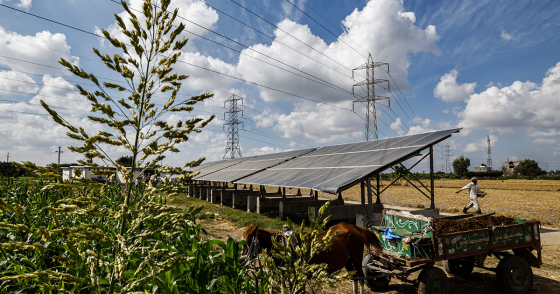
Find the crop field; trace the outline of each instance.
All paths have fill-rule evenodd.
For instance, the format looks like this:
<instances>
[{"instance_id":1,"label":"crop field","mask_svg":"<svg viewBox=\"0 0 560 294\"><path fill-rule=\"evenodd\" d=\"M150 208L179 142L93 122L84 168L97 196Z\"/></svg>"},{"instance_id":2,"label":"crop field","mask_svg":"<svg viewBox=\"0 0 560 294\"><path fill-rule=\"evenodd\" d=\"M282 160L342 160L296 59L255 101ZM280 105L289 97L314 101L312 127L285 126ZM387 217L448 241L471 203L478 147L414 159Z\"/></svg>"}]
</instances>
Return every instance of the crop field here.
<instances>
[{"instance_id":1,"label":"crop field","mask_svg":"<svg viewBox=\"0 0 560 294\"><path fill-rule=\"evenodd\" d=\"M478 180L478 187L489 194L484 198L479 198L479 203L483 212L494 212L500 214L528 220L534 219L539 220L544 224L560 228L560 181L542 180ZM469 202L468 190L457 194L455 192L470 182L469 180L435 180L435 199L436 207L445 211L461 211ZM417 207L429 207L431 201L404 180L391 187L381 194L381 200L384 204ZM342 193L345 200L360 201L360 188L358 184ZM424 185L429 186L429 181L423 181ZM391 182L383 181L386 185ZM471 212L475 211L471 208Z\"/></svg>"}]
</instances>

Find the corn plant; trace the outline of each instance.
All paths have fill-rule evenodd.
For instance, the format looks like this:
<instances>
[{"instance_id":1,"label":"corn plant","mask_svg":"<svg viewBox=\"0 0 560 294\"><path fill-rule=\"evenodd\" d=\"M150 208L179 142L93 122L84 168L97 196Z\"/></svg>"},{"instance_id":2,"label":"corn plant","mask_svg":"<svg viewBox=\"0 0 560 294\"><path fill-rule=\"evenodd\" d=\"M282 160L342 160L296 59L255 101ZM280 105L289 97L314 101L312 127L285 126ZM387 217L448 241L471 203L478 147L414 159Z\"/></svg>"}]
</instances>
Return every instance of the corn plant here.
<instances>
[{"instance_id":1,"label":"corn plant","mask_svg":"<svg viewBox=\"0 0 560 294\"><path fill-rule=\"evenodd\" d=\"M318 235L324 231L327 223L331 220L331 216L322 218L331 203L330 200L319 209L317 218L313 221L311 209L308 210L308 216L310 224L308 231L304 231L305 225L305 219L302 223L298 230L294 223L288 219L288 228L294 233L289 236L285 242L278 242L272 238L273 248L270 253L275 258L265 257L265 263L264 270L267 284L265 290L266 293L285 293L287 294L306 293L306 291L312 291L317 287L325 284L331 287L335 287L337 282L348 281L352 276L352 272L341 273L340 270L328 275L326 264L311 264L310 261L318 253L329 249L337 233L330 230L327 233L321 240ZM274 259L282 261L282 265L277 265Z\"/></svg>"}]
</instances>

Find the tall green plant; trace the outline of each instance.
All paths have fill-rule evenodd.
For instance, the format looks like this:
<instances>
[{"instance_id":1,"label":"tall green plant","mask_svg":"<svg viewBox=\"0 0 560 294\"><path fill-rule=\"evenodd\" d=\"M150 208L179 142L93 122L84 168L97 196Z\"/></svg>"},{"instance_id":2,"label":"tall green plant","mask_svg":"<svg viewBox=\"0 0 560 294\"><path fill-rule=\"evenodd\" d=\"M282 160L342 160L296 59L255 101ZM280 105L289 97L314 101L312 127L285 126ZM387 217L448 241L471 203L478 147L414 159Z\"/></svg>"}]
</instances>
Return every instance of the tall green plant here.
<instances>
[{"instance_id":1,"label":"tall green plant","mask_svg":"<svg viewBox=\"0 0 560 294\"><path fill-rule=\"evenodd\" d=\"M266 283L265 293L299 294L308 291L312 291L317 287L325 284L331 287L335 287L337 282L348 281L352 276L352 272L341 273L340 270L328 275L327 264L311 264L310 261L316 254L329 249L337 233L329 230L323 238L319 238L319 234L324 231L326 224L330 221L332 216L322 218L332 201L329 201L319 209L317 218L313 221L311 207L308 211L308 216L310 224L308 231L304 231L305 225L305 219L302 223L298 230L293 222L288 219L288 228L295 233L287 238L286 242L277 242L273 239L273 248L271 251L272 256L278 260L281 260L283 264L279 267L272 258L265 257L265 267L264 267Z\"/></svg>"}]
</instances>

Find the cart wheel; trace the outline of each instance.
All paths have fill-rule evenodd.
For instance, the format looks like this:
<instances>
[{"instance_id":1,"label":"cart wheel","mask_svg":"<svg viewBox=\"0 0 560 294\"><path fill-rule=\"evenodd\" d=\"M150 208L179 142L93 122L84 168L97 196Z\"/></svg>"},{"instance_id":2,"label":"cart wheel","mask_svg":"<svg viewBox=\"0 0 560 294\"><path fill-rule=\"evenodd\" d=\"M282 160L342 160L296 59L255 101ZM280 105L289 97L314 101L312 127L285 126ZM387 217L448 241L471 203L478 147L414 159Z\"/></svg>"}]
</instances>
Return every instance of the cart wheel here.
<instances>
[{"instance_id":1,"label":"cart wheel","mask_svg":"<svg viewBox=\"0 0 560 294\"><path fill-rule=\"evenodd\" d=\"M444 271L436 267L430 267L422 270L418 278L418 294L448 294L450 287L448 278Z\"/></svg>"},{"instance_id":2,"label":"cart wheel","mask_svg":"<svg viewBox=\"0 0 560 294\"><path fill-rule=\"evenodd\" d=\"M370 289L374 291L378 291L383 289L389 285L390 281L390 277L385 277L381 278L369 279L364 280L365 285L369 287ZM382 273L379 272L371 269L365 268L363 268L363 273L365 277L378 275ZM362 265L363 266L367 266L372 257L369 253L363 260Z\"/></svg>"},{"instance_id":3,"label":"cart wheel","mask_svg":"<svg viewBox=\"0 0 560 294\"><path fill-rule=\"evenodd\" d=\"M497 280L507 293L520 294L525 294L530 292L533 284L533 272L527 261L520 257L511 255L503 258L498 265L496 275Z\"/></svg>"},{"instance_id":4,"label":"cart wheel","mask_svg":"<svg viewBox=\"0 0 560 294\"><path fill-rule=\"evenodd\" d=\"M472 272L474 268L474 259L466 258L458 258L460 259L443 260L443 265L445 272L454 276L467 279Z\"/></svg>"}]
</instances>

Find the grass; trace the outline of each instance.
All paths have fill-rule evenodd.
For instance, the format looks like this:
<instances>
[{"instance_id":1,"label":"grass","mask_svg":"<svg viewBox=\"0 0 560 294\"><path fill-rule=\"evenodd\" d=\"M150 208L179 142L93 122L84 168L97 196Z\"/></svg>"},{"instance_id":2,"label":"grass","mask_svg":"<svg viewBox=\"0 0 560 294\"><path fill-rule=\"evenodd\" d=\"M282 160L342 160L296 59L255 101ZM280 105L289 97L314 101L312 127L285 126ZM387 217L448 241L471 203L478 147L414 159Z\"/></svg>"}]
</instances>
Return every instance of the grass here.
<instances>
[{"instance_id":1,"label":"grass","mask_svg":"<svg viewBox=\"0 0 560 294\"><path fill-rule=\"evenodd\" d=\"M281 220L277 217L273 217L274 214L271 212L263 214L251 213L218 204L213 204L201 199L189 197L183 194L182 194L169 200L169 204L181 207L199 206L203 206L202 214L217 214L219 217L224 219L239 227L244 227L252 224L257 225L261 228L266 230L275 231L281 230L286 221Z\"/></svg>"}]
</instances>

